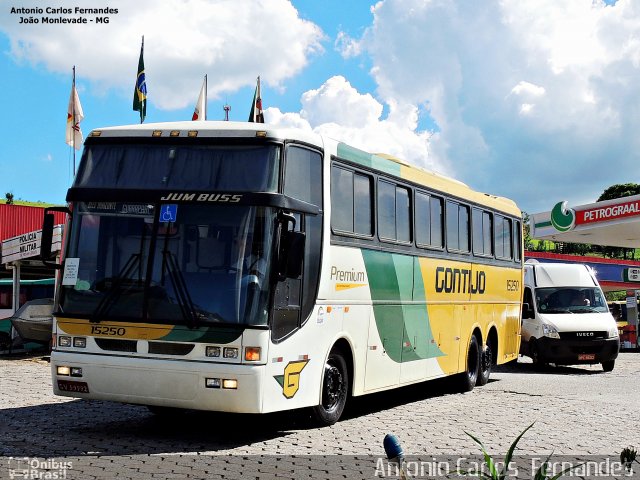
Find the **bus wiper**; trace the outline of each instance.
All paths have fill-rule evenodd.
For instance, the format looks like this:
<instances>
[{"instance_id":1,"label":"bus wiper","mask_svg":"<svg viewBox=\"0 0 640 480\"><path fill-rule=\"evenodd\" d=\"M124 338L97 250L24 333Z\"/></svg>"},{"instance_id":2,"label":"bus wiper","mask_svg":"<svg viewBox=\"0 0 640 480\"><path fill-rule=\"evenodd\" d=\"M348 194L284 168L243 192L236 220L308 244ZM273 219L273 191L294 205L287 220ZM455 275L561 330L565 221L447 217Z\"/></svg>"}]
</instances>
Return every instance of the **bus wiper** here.
<instances>
[{"instance_id":1,"label":"bus wiper","mask_svg":"<svg viewBox=\"0 0 640 480\"><path fill-rule=\"evenodd\" d=\"M130 279L131 274L140 262L141 255L138 253L133 253L118 274L113 284L106 295L101 300L90 319L90 322L94 323L98 323L100 322L99 318L108 312L115 302L120 296L122 292L122 287L125 281ZM105 278L102 282L106 282Z\"/></svg>"},{"instance_id":2,"label":"bus wiper","mask_svg":"<svg viewBox=\"0 0 640 480\"><path fill-rule=\"evenodd\" d=\"M163 258L166 263L167 267L176 295L178 303L184 319L186 320L189 328L195 328L197 325L197 316L196 309L190 296L183 276L175 261L175 257L169 250L163 250Z\"/></svg>"}]
</instances>

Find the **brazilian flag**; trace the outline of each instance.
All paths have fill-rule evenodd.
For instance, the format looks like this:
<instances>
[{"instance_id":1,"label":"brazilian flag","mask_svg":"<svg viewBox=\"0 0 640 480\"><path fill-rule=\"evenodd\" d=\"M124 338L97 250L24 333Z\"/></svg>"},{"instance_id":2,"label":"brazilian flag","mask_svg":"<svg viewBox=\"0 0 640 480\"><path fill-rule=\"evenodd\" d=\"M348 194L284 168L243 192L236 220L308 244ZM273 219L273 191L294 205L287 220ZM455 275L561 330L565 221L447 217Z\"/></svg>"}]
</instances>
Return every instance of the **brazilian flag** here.
<instances>
[{"instance_id":1,"label":"brazilian flag","mask_svg":"<svg viewBox=\"0 0 640 480\"><path fill-rule=\"evenodd\" d=\"M138 66L137 77L134 91L133 104L133 111L140 111L140 123L143 123L146 116L147 95L147 91L145 78L143 54L144 44L144 39L143 37Z\"/></svg>"}]
</instances>

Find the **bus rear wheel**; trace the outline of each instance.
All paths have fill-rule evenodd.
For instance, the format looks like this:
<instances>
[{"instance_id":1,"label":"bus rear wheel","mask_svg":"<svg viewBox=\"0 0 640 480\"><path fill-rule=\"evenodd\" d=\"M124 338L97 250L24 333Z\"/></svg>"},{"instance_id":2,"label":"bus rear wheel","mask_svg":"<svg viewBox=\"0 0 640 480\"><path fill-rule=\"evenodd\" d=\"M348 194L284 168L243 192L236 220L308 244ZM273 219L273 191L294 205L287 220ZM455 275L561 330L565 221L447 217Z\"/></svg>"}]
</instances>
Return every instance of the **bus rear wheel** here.
<instances>
[{"instance_id":1,"label":"bus rear wheel","mask_svg":"<svg viewBox=\"0 0 640 480\"><path fill-rule=\"evenodd\" d=\"M487 384L491 373L493 361L493 353L490 342L486 344L481 353L480 364L477 381L477 386L483 386Z\"/></svg>"},{"instance_id":2,"label":"bus rear wheel","mask_svg":"<svg viewBox=\"0 0 640 480\"><path fill-rule=\"evenodd\" d=\"M455 382L455 390L461 392L467 392L473 390L478 380L480 368L481 355L479 343L476 336L472 335L469 342L467 354L466 367L465 372L457 375Z\"/></svg>"},{"instance_id":3,"label":"bus rear wheel","mask_svg":"<svg viewBox=\"0 0 640 480\"><path fill-rule=\"evenodd\" d=\"M342 414L347 400L349 380L347 366L345 359L340 352L332 351L326 361L323 375L321 403L312 409L315 418L320 425L331 425L337 422Z\"/></svg>"}]
</instances>

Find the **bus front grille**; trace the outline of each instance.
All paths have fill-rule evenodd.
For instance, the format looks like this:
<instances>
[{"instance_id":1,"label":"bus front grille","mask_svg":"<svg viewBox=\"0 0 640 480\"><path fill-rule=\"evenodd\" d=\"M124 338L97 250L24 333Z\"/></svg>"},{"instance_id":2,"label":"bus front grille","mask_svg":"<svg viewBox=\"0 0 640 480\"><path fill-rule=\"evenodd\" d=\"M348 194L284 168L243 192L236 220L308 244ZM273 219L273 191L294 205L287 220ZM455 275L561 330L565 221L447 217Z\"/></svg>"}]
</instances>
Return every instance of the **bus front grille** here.
<instances>
[{"instance_id":1,"label":"bus front grille","mask_svg":"<svg viewBox=\"0 0 640 480\"><path fill-rule=\"evenodd\" d=\"M194 349L194 344L181 343L169 342L155 342L151 341L153 342L149 342L149 354L176 355L184 356L188 354Z\"/></svg>"},{"instance_id":2,"label":"bus front grille","mask_svg":"<svg viewBox=\"0 0 640 480\"><path fill-rule=\"evenodd\" d=\"M95 342L102 350L124 352L137 352L137 341L135 340L116 339L104 338L95 338Z\"/></svg>"}]
</instances>

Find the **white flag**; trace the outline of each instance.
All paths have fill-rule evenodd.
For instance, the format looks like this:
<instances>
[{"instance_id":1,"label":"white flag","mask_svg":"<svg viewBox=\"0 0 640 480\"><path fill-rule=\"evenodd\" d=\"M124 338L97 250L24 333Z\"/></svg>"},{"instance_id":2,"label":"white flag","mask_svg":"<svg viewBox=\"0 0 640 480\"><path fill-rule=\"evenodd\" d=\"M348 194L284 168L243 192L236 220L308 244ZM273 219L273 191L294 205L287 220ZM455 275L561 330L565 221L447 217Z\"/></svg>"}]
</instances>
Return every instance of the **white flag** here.
<instances>
[{"instance_id":1,"label":"white flag","mask_svg":"<svg viewBox=\"0 0 640 480\"><path fill-rule=\"evenodd\" d=\"M192 118L192 121L202 120L206 120L206 99L207 91L206 93L207 86L206 75L196 104Z\"/></svg>"},{"instance_id":2,"label":"white flag","mask_svg":"<svg viewBox=\"0 0 640 480\"><path fill-rule=\"evenodd\" d=\"M73 84L70 96L68 108L66 131L66 143L70 146L74 147L76 150L80 150L82 146L83 138L82 132L80 128L80 123L84 118L83 112L75 85Z\"/></svg>"}]
</instances>

